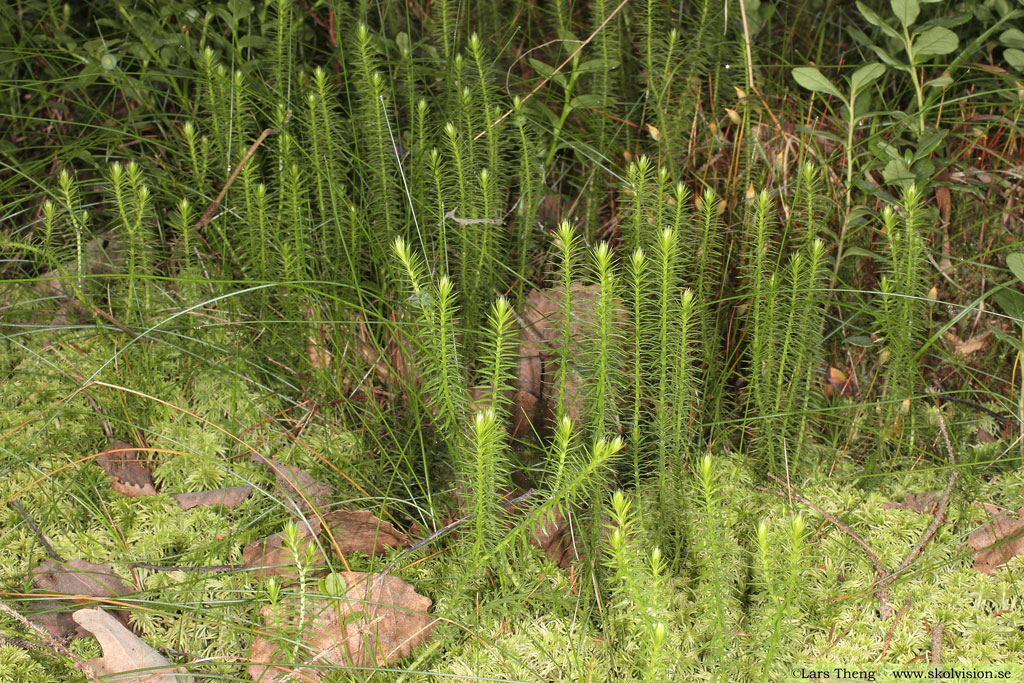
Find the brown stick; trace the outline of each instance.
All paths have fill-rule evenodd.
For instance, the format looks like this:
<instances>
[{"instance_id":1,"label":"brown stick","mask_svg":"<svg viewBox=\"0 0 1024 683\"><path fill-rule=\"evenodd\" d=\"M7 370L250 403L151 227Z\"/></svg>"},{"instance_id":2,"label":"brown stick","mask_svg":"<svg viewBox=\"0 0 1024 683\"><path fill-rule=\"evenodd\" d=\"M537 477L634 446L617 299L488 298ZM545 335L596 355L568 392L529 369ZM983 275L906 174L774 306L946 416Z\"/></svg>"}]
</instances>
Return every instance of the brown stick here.
<instances>
[{"instance_id":1,"label":"brown stick","mask_svg":"<svg viewBox=\"0 0 1024 683\"><path fill-rule=\"evenodd\" d=\"M882 651L876 661L881 662L888 650L895 630L898 624L905 615L909 608L911 603L911 595L908 595L903 606L900 610L889 629L886 635Z\"/></svg>"},{"instance_id":2,"label":"brown stick","mask_svg":"<svg viewBox=\"0 0 1024 683\"><path fill-rule=\"evenodd\" d=\"M198 231L204 227L211 221L226 193L237 177L244 166L267 137L273 134L280 132L281 127L264 129L250 147L225 184L216 198L209 206L204 213L195 226L195 230ZM282 127L291 119L291 110L287 110Z\"/></svg>"},{"instance_id":3,"label":"brown stick","mask_svg":"<svg viewBox=\"0 0 1024 683\"><path fill-rule=\"evenodd\" d=\"M944 622L937 622L932 626L931 637L931 647L930 651L929 662L932 668L938 668L941 664L942 643L944 634Z\"/></svg>"}]
</instances>

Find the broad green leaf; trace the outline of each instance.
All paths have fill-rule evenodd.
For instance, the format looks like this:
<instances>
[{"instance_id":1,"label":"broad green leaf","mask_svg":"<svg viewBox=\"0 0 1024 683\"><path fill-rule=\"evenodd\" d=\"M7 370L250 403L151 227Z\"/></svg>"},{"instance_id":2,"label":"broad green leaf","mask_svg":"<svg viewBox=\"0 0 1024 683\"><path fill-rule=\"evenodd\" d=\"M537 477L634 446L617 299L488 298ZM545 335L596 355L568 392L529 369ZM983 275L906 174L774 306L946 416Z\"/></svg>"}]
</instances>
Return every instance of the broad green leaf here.
<instances>
[{"instance_id":1,"label":"broad green leaf","mask_svg":"<svg viewBox=\"0 0 1024 683\"><path fill-rule=\"evenodd\" d=\"M851 256L863 257L881 261L883 257L869 250L861 247L853 246L848 248L843 252L844 257Z\"/></svg>"},{"instance_id":2,"label":"broad green leaf","mask_svg":"<svg viewBox=\"0 0 1024 683\"><path fill-rule=\"evenodd\" d=\"M996 302L1006 315L1010 316L1020 325L1024 325L1024 296L1019 291L1008 286L1004 285L995 291L992 295L992 299Z\"/></svg>"},{"instance_id":3,"label":"broad green leaf","mask_svg":"<svg viewBox=\"0 0 1024 683\"><path fill-rule=\"evenodd\" d=\"M855 346L862 347L871 347L875 345L875 343L870 336L864 335L856 335L844 339L844 343Z\"/></svg>"},{"instance_id":4,"label":"broad green leaf","mask_svg":"<svg viewBox=\"0 0 1024 683\"><path fill-rule=\"evenodd\" d=\"M817 137L834 142L841 145L846 143L846 139L839 135L827 131L804 127L799 127L796 132L801 133L808 133Z\"/></svg>"},{"instance_id":5,"label":"broad green leaf","mask_svg":"<svg viewBox=\"0 0 1024 683\"><path fill-rule=\"evenodd\" d=\"M876 62L872 62L857 69L850 78L851 93L855 96L869 85L883 75L886 69L884 65Z\"/></svg>"},{"instance_id":6,"label":"broad green leaf","mask_svg":"<svg viewBox=\"0 0 1024 683\"><path fill-rule=\"evenodd\" d=\"M957 35L948 29L941 27L934 27L917 36L913 44L914 53L916 58L920 59L926 56L944 55L955 51L959 43Z\"/></svg>"},{"instance_id":7,"label":"broad green leaf","mask_svg":"<svg viewBox=\"0 0 1024 683\"><path fill-rule=\"evenodd\" d=\"M898 61L882 48L876 45L869 45L870 49L887 65L892 67L899 68L902 66Z\"/></svg>"},{"instance_id":8,"label":"broad green leaf","mask_svg":"<svg viewBox=\"0 0 1024 683\"><path fill-rule=\"evenodd\" d=\"M894 159L887 163L883 170L883 178L887 184L894 185L899 185L903 187L907 187L916 182L916 177L911 171L902 159Z\"/></svg>"},{"instance_id":9,"label":"broad green leaf","mask_svg":"<svg viewBox=\"0 0 1024 683\"><path fill-rule=\"evenodd\" d=\"M899 33L885 22L878 14L858 0L857 5L858 9L866 21L882 30L887 36L900 40L902 39Z\"/></svg>"},{"instance_id":10,"label":"broad green leaf","mask_svg":"<svg viewBox=\"0 0 1024 683\"><path fill-rule=\"evenodd\" d=\"M890 5L893 13L904 27L908 27L914 23L919 15L920 9L917 0L890 0Z\"/></svg>"},{"instance_id":11,"label":"broad green leaf","mask_svg":"<svg viewBox=\"0 0 1024 683\"><path fill-rule=\"evenodd\" d=\"M913 158L914 161L927 157L935 151L948 134L948 129L938 128L929 128L923 134L919 140Z\"/></svg>"},{"instance_id":12,"label":"broad green leaf","mask_svg":"<svg viewBox=\"0 0 1024 683\"><path fill-rule=\"evenodd\" d=\"M1024 49L1024 32L1015 28L1011 28L1000 34L1000 40L1003 45L1013 48Z\"/></svg>"},{"instance_id":13,"label":"broad green leaf","mask_svg":"<svg viewBox=\"0 0 1024 683\"><path fill-rule=\"evenodd\" d=\"M1017 279L1022 282L1024 282L1024 253L1018 252L1010 254L1006 257L1006 265Z\"/></svg>"},{"instance_id":14,"label":"broad green leaf","mask_svg":"<svg viewBox=\"0 0 1024 683\"><path fill-rule=\"evenodd\" d=\"M602 106L603 98L597 94L585 94L573 98L570 102L571 109L581 109L598 108Z\"/></svg>"},{"instance_id":15,"label":"broad green leaf","mask_svg":"<svg viewBox=\"0 0 1024 683\"><path fill-rule=\"evenodd\" d=\"M1003 56L1005 61L1014 69L1024 72L1024 50L1020 50L1015 48L1008 48L1004 50Z\"/></svg>"},{"instance_id":16,"label":"broad green leaf","mask_svg":"<svg viewBox=\"0 0 1024 683\"><path fill-rule=\"evenodd\" d=\"M996 338L1009 344L1020 354L1024 354L1024 344L1021 340L1010 335L998 328L990 325L989 328L994 334Z\"/></svg>"},{"instance_id":17,"label":"broad green leaf","mask_svg":"<svg viewBox=\"0 0 1024 683\"><path fill-rule=\"evenodd\" d=\"M606 70L610 71L616 69L619 65L619 61L612 59L607 60L600 58L583 61L576 69L577 74L582 74Z\"/></svg>"},{"instance_id":18,"label":"broad green leaf","mask_svg":"<svg viewBox=\"0 0 1024 683\"><path fill-rule=\"evenodd\" d=\"M799 85L809 90L824 93L831 94L845 101L845 99L835 85L816 68L812 67L798 67L793 69L792 75Z\"/></svg>"},{"instance_id":19,"label":"broad green leaf","mask_svg":"<svg viewBox=\"0 0 1024 683\"><path fill-rule=\"evenodd\" d=\"M533 69L545 79L550 79L562 87L566 88L566 80L563 72L555 73L554 67L534 58L530 58L529 61Z\"/></svg>"},{"instance_id":20,"label":"broad green leaf","mask_svg":"<svg viewBox=\"0 0 1024 683\"><path fill-rule=\"evenodd\" d=\"M943 88L947 87L953 83L952 77L944 75L930 80L924 83L924 87L936 87Z\"/></svg>"}]
</instances>

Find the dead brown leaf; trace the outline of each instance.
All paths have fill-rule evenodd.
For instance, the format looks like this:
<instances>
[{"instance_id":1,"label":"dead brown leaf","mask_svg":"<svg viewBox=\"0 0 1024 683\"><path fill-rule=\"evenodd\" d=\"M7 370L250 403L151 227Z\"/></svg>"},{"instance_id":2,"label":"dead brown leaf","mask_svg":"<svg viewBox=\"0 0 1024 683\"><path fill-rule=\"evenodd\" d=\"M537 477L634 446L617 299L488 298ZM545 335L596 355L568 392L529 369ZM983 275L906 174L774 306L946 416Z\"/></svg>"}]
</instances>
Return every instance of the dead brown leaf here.
<instances>
[{"instance_id":1,"label":"dead brown leaf","mask_svg":"<svg viewBox=\"0 0 1024 683\"><path fill-rule=\"evenodd\" d=\"M975 353L982 350L986 347L988 339L992 334L992 330L988 330L978 334L967 340L962 340L956 335L949 331L945 336L952 344L955 353L965 356Z\"/></svg>"},{"instance_id":2,"label":"dead brown leaf","mask_svg":"<svg viewBox=\"0 0 1024 683\"><path fill-rule=\"evenodd\" d=\"M30 572L33 584L45 592L72 596L72 601L78 603L92 602L89 598L115 598L135 591L114 573L110 565L93 563L80 559L72 559L65 563L49 560L43 562ZM31 620L36 622L54 636L60 638L86 636L86 632L72 619L72 615L62 609L63 602L55 600L45 600L34 605L42 612L32 616ZM114 613L123 623L128 624L128 611L117 609Z\"/></svg>"},{"instance_id":3,"label":"dead brown leaf","mask_svg":"<svg viewBox=\"0 0 1024 683\"><path fill-rule=\"evenodd\" d=\"M96 457L97 464L111 477L114 490L124 495L132 497L156 495L151 472L143 463L139 456L139 451L125 441L117 440L112 443L108 449Z\"/></svg>"},{"instance_id":4,"label":"dead brown leaf","mask_svg":"<svg viewBox=\"0 0 1024 683\"><path fill-rule=\"evenodd\" d=\"M98 234L83 244L81 260L88 275L112 274L121 271L127 260L127 251L115 238L114 231ZM57 297L74 297L73 280L78 273L78 263L73 259L65 265L63 275L60 270L51 270L41 275L36 285L37 289L45 295Z\"/></svg>"},{"instance_id":5,"label":"dead brown leaf","mask_svg":"<svg viewBox=\"0 0 1024 683\"><path fill-rule=\"evenodd\" d=\"M412 545L407 537L390 523L379 519L367 510L348 511L336 510L323 516L324 523L330 530L339 552L344 555L358 551L367 555L381 555L389 548L408 547Z\"/></svg>"},{"instance_id":6,"label":"dead brown leaf","mask_svg":"<svg viewBox=\"0 0 1024 683\"><path fill-rule=\"evenodd\" d=\"M252 486L242 485L213 490L177 494L172 496L183 510L187 510L201 506L222 505L228 509L233 509L239 506L252 492Z\"/></svg>"},{"instance_id":7,"label":"dead brown leaf","mask_svg":"<svg viewBox=\"0 0 1024 683\"><path fill-rule=\"evenodd\" d=\"M254 569L253 575L257 577L279 576L297 579L297 571L296 562L291 550L286 547L284 532L279 532L261 540L246 545L243 551L243 561L246 566ZM327 559L320 548L315 543L315 535L320 532L321 526L319 519L311 518L307 523L303 521L297 522L299 547L303 547L312 543L316 548L312 565L326 565Z\"/></svg>"},{"instance_id":8,"label":"dead brown leaf","mask_svg":"<svg viewBox=\"0 0 1024 683\"><path fill-rule=\"evenodd\" d=\"M136 676L127 677L122 675L116 677L117 681L156 683L194 683L194 678L179 667L175 667L163 656L132 633L110 614L98 608L77 610L72 616L76 623L93 634L99 642L104 654L101 658L89 660L87 664L100 676L112 676L129 672L139 672Z\"/></svg>"},{"instance_id":9,"label":"dead brown leaf","mask_svg":"<svg viewBox=\"0 0 1024 683\"><path fill-rule=\"evenodd\" d=\"M903 501L894 501L881 504L882 509L909 509L917 512L921 514L933 514L936 507L942 499L943 491L931 491L918 494L909 494L904 497Z\"/></svg>"},{"instance_id":10,"label":"dead brown leaf","mask_svg":"<svg viewBox=\"0 0 1024 683\"><path fill-rule=\"evenodd\" d=\"M836 395L851 398L858 398L860 395L860 387L855 376L848 376L846 372L836 367L829 366L826 370L824 383L822 389L824 396L829 399Z\"/></svg>"},{"instance_id":11,"label":"dead brown leaf","mask_svg":"<svg viewBox=\"0 0 1024 683\"><path fill-rule=\"evenodd\" d=\"M265 628L253 638L249 674L254 680L263 683L287 680L293 671L317 681L326 673L324 669L302 667L309 664L361 667L382 666L409 655L416 646L426 641L436 622L426 613L432 603L430 599L417 593L408 582L393 576L354 572L342 574L349 589L343 598L336 599L306 600L306 619L301 625L296 622L299 611L294 604L298 597L286 599L282 605L261 608ZM304 661L298 670L280 665L279 647L280 633L272 630L282 627L301 631L300 638L304 647Z\"/></svg>"},{"instance_id":12,"label":"dead brown leaf","mask_svg":"<svg viewBox=\"0 0 1024 683\"><path fill-rule=\"evenodd\" d=\"M81 596L97 598L109 598L129 594L135 592L121 578L114 574L110 565L93 563L80 559L72 559L65 563L49 560L43 562L30 572L34 584L44 591L75 596Z\"/></svg>"},{"instance_id":13,"label":"dead brown leaf","mask_svg":"<svg viewBox=\"0 0 1024 683\"><path fill-rule=\"evenodd\" d=\"M1017 518L1010 516L1009 511L988 503L982 504L990 518L987 523L969 534L967 540L968 545L975 551L974 569L983 573L990 574L997 568L1018 555L1024 553L1024 506L1017 511Z\"/></svg>"},{"instance_id":14,"label":"dead brown leaf","mask_svg":"<svg viewBox=\"0 0 1024 683\"><path fill-rule=\"evenodd\" d=\"M558 348L561 344L565 319L565 287L560 285L551 288L530 291L522 305L519 353L514 401L516 408L512 431L513 437L532 431L538 431L553 424L557 407L557 385L559 369ZM566 371L564 406L569 417L577 425L584 419L583 378L575 367L584 365L593 352L592 340L598 323L596 311L600 290L598 285L573 284L570 288L571 304L567 355L574 361ZM627 315L620 302L617 307L617 325L624 325Z\"/></svg>"},{"instance_id":15,"label":"dead brown leaf","mask_svg":"<svg viewBox=\"0 0 1024 683\"><path fill-rule=\"evenodd\" d=\"M560 510L555 510L548 518L535 523L529 542L543 551L549 560L564 570L568 568L576 558L577 554L573 546L569 520L564 516Z\"/></svg>"},{"instance_id":16,"label":"dead brown leaf","mask_svg":"<svg viewBox=\"0 0 1024 683\"><path fill-rule=\"evenodd\" d=\"M321 509L328 505L334 489L327 484L317 481L310 475L302 469L288 465L273 458L268 458L258 453L252 453L251 461L267 465L274 474L277 486L281 493L293 501L302 512L312 512L314 508Z\"/></svg>"}]
</instances>

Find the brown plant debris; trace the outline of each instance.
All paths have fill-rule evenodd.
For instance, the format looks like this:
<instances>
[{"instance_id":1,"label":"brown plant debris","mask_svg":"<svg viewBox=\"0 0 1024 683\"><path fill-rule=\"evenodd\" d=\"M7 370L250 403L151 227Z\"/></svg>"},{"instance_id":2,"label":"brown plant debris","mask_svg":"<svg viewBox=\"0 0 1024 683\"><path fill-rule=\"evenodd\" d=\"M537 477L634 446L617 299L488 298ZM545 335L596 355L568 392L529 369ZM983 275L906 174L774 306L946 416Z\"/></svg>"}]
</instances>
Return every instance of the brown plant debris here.
<instances>
[{"instance_id":1,"label":"brown plant debris","mask_svg":"<svg viewBox=\"0 0 1024 683\"><path fill-rule=\"evenodd\" d=\"M75 622L95 636L103 651L103 656L86 662L99 676L112 676L129 672L139 672L134 676L118 675L115 680L124 682L169 683L193 683L194 679L179 667L175 667L163 656L132 633L110 614L98 608L77 610L72 616Z\"/></svg>"},{"instance_id":2,"label":"brown plant debris","mask_svg":"<svg viewBox=\"0 0 1024 683\"><path fill-rule=\"evenodd\" d=\"M515 437L553 424L558 401L559 361L558 348L561 344L565 319L565 287L560 285L551 288L530 291L521 307L517 378L514 394L515 415L511 435ZM567 355L573 361L567 365L564 392L564 405L567 415L578 425L584 417L583 378L577 367L586 364L592 353L592 340L598 325L597 310L600 289L598 285L573 284L570 288L571 303ZM622 326L628 317L621 302L616 302L616 325Z\"/></svg>"},{"instance_id":3,"label":"brown plant debris","mask_svg":"<svg viewBox=\"0 0 1024 683\"><path fill-rule=\"evenodd\" d=\"M265 628L259 630L253 640L249 673L253 680L268 683L287 680L293 672L317 681L327 672L322 668L309 668L309 665L366 667L383 666L409 655L415 647L428 639L436 622L426 613L432 603L430 599L417 593L409 583L396 577L356 572L335 575L343 578L349 588L343 598L307 600L303 624L296 623L299 617L298 596L287 599L275 606L261 608ZM280 650L281 628L297 633L302 645L298 656L302 662L282 662L283 658L291 656Z\"/></svg>"},{"instance_id":4,"label":"brown plant debris","mask_svg":"<svg viewBox=\"0 0 1024 683\"><path fill-rule=\"evenodd\" d=\"M110 444L109 448L96 457L97 464L111 477L114 490L124 495L132 497L156 495L151 472L142 462L139 457L139 451L125 441L115 440Z\"/></svg>"},{"instance_id":5,"label":"brown plant debris","mask_svg":"<svg viewBox=\"0 0 1024 683\"><path fill-rule=\"evenodd\" d=\"M986 347L988 339L992 336L992 330L987 330L966 340L962 340L956 335L951 332L947 332L945 336L952 343L954 352L963 356L967 356L982 350Z\"/></svg>"},{"instance_id":6,"label":"brown plant debris","mask_svg":"<svg viewBox=\"0 0 1024 683\"><path fill-rule=\"evenodd\" d=\"M528 540L530 544L542 550L548 559L562 569L568 568L576 558L577 554L572 542L570 522L562 512L556 509L544 519L536 521Z\"/></svg>"},{"instance_id":7,"label":"brown plant debris","mask_svg":"<svg viewBox=\"0 0 1024 683\"><path fill-rule=\"evenodd\" d=\"M201 506L222 505L228 509L233 509L239 506L252 492L252 486L242 485L213 490L177 494L172 496L183 510L187 510Z\"/></svg>"},{"instance_id":8,"label":"brown plant debris","mask_svg":"<svg viewBox=\"0 0 1024 683\"><path fill-rule=\"evenodd\" d=\"M120 577L114 574L110 565L93 563L80 559L73 559L65 562L49 560L43 562L30 572L33 584L42 591L72 596L72 600L77 603L89 603L91 598L114 598L135 592ZM47 630L51 635L60 638L88 635L72 618L71 614L63 610L63 602L58 600L46 600L33 604L39 613L31 615L31 619ZM116 615L122 622L127 623L128 613L124 610L117 610Z\"/></svg>"},{"instance_id":9,"label":"brown plant debris","mask_svg":"<svg viewBox=\"0 0 1024 683\"><path fill-rule=\"evenodd\" d=\"M1017 518L1012 517L1007 510L995 505L985 503L981 504L990 518L985 524L968 535L967 543L975 552L974 569L983 573L990 574L1011 559L1024 552L1024 506L1016 512Z\"/></svg>"},{"instance_id":10,"label":"brown plant debris","mask_svg":"<svg viewBox=\"0 0 1024 683\"><path fill-rule=\"evenodd\" d=\"M363 553L370 556L384 554L388 548L408 547L412 544L407 537L390 523L379 519L367 510L348 511L337 510L323 516L323 522L330 531L338 552L344 555L355 552Z\"/></svg>"},{"instance_id":11,"label":"brown plant debris","mask_svg":"<svg viewBox=\"0 0 1024 683\"><path fill-rule=\"evenodd\" d=\"M80 559L73 559L64 563L48 560L43 562L30 572L34 584L44 591L69 595L99 598L108 598L129 594L135 592L121 578L114 574L110 565L93 563Z\"/></svg>"},{"instance_id":12,"label":"brown plant debris","mask_svg":"<svg viewBox=\"0 0 1024 683\"><path fill-rule=\"evenodd\" d=\"M893 501L881 504L881 509L907 509L912 510L921 514L934 514L936 508L942 500L943 491L930 491L917 494L907 494L902 501Z\"/></svg>"},{"instance_id":13,"label":"brown plant debris","mask_svg":"<svg viewBox=\"0 0 1024 683\"><path fill-rule=\"evenodd\" d=\"M252 461L267 465L274 474L277 486L281 493L293 501L300 511L307 512L322 508L329 504L334 489L327 484L316 481L313 477L303 470L286 464L273 458L269 458L254 452L251 457Z\"/></svg>"},{"instance_id":14,"label":"brown plant debris","mask_svg":"<svg viewBox=\"0 0 1024 683\"><path fill-rule=\"evenodd\" d=\"M253 575L259 577L279 576L297 579L296 560L292 552L285 544L285 532L279 532L261 540L246 545L243 551L243 563L254 570ZM313 558L313 565L326 565L328 559L316 544L315 535L320 532L321 526L319 519L313 518L306 521L298 521L298 544L300 549L311 543L316 549Z\"/></svg>"}]
</instances>

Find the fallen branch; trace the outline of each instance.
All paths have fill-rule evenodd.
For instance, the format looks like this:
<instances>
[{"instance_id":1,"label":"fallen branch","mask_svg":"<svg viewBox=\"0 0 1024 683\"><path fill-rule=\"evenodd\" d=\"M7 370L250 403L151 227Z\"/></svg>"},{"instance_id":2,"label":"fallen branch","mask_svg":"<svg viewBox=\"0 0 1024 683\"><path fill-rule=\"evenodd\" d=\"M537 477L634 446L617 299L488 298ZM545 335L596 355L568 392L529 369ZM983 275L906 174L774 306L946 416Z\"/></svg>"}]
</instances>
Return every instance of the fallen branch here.
<instances>
[{"instance_id":1,"label":"fallen branch","mask_svg":"<svg viewBox=\"0 0 1024 683\"><path fill-rule=\"evenodd\" d=\"M197 223L194 229L198 231L207 225L212 219L219 207L226 193L237 177L247 162L267 137L273 134L280 132L281 127L276 128L268 128L263 130L247 151L240 162L236 167L216 198L209 206ZM288 110L283 121L282 126L290 120L292 111Z\"/></svg>"}]
</instances>

